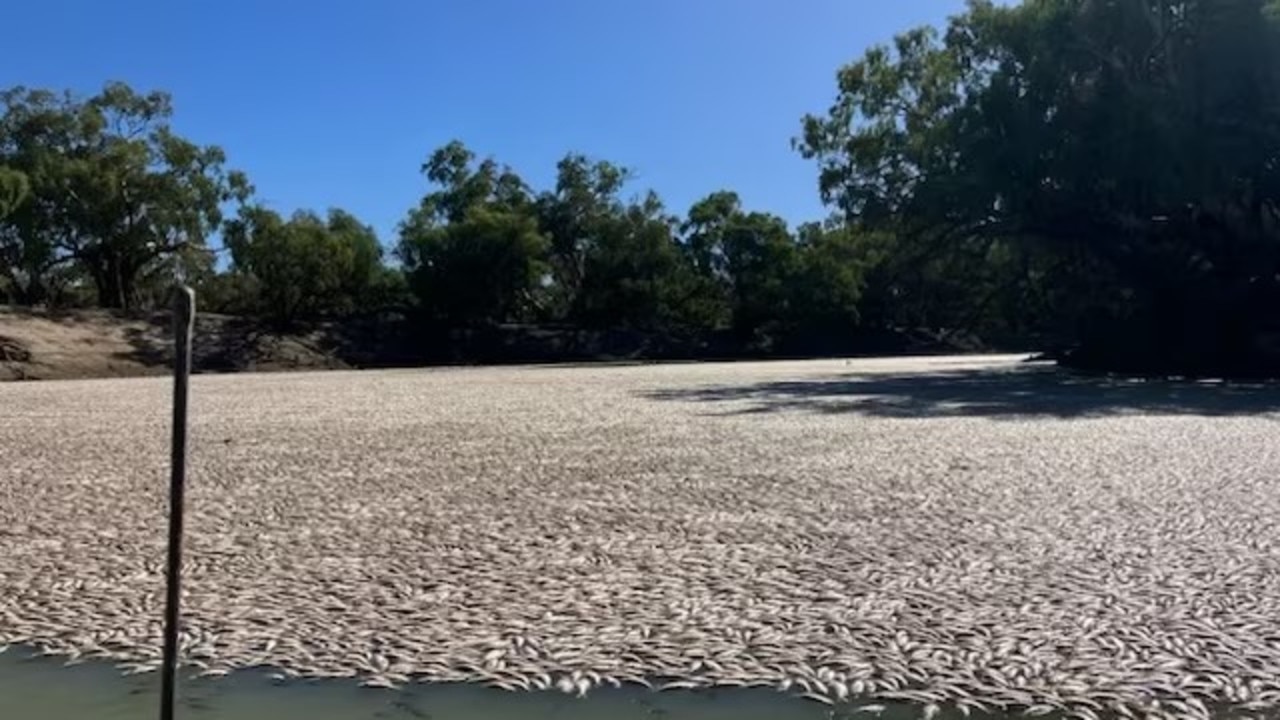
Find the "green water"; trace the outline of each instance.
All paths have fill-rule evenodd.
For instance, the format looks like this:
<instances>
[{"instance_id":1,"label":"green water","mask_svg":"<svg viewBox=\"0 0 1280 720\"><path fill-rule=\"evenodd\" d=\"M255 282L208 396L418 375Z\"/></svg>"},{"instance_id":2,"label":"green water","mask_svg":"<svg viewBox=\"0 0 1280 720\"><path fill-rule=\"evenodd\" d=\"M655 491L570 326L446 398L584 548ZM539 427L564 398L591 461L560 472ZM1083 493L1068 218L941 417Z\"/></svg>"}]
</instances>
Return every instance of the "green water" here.
<instances>
[{"instance_id":1,"label":"green water","mask_svg":"<svg viewBox=\"0 0 1280 720\"><path fill-rule=\"evenodd\" d=\"M555 692L512 693L482 686L465 684L414 684L398 690L361 688L349 681L273 680L267 671L244 671L220 678L184 678L180 686L178 717L205 720L402 720L641 720L813 720L849 717L850 713L764 689L653 692L643 688L599 689L580 699ZM92 662L67 666L58 658L36 656L26 649L12 649L0 655L0 720L150 720L158 716L159 673L123 676L109 664Z\"/></svg>"}]
</instances>

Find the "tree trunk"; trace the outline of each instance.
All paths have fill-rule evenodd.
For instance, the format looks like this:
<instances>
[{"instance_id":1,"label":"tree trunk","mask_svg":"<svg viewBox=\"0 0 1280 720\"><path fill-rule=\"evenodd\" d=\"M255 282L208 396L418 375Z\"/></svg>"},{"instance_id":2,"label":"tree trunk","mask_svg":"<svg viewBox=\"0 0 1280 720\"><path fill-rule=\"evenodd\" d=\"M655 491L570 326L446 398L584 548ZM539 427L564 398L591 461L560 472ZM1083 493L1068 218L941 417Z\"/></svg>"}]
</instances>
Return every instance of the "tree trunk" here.
<instances>
[{"instance_id":1,"label":"tree trunk","mask_svg":"<svg viewBox=\"0 0 1280 720\"><path fill-rule=\"evenodd\" d=\"M48 298L47 289L41 278L33 273L25 278L19 277L17 273L11 270L9 274L9 280L5 292L8 302L22 306L34 306L45 302Z\"/></svg>"},{"instance_id":2,"label":"tree trunk","mask_svg":"<svg viewBox=\"0 0 1280 720\"><path fill-rule=\"evenodd\" d=\"M137 277L130 264L114 252L104 252L91 263L91 272L97 293L99 305L104 308L111 309L128 310L133 306L134 286Z\"/></svg>"}]
</instances>

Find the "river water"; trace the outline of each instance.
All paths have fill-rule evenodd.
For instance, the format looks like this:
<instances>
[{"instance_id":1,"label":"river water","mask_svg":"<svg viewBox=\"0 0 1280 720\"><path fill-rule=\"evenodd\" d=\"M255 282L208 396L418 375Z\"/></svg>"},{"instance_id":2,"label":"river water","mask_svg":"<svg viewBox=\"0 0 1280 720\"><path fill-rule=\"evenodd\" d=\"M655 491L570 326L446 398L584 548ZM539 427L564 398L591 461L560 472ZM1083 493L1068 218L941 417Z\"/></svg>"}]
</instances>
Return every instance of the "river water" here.
<instances>
[{"instance_id":1,"label":"river water","mask_svg":"<svg viewBox=\"0 0 1280 720\"><path fill-rule=\"evenodd\" d=\"M184 678L180 684L178 717L208 720L587 720L829 720L854 716L850 708L840 710L766 689L746 689L654 692L643 688L597 689L582 699L555 692L513 693L474 684L415 684L396 690L362 688L350 681L324 680L275 680L268 671L247 670L220 678ZM90 661L68 666L59 658L40 656L22 647L0 653L0 718L7 720L133 720L158 717L159 672L124 676L111 664ZM879 717L911 717L905 712L889 712Z\"/></svg>"}]
</instances>

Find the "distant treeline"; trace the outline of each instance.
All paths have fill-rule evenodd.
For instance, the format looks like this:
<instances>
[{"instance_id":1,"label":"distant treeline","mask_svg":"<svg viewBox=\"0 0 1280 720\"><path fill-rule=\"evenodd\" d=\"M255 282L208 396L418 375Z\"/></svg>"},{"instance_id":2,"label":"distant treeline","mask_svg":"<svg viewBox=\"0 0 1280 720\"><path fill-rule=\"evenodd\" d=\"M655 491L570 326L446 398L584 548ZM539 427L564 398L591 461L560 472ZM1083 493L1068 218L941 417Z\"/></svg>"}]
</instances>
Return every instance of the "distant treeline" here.
<instances>
[{"instance_id":1,"label":"distant treeline","mask_svg":"<svg viewBox=\"0 0 1280 720\"><path fill-rule=\"evenodd\" d=\"M844 347L841 338L871 337L888 329L946 329L1006 346L1061 348L1075 365L1130 371L1276 374L1280 366L1280 0L1030 0L1010 7L976 0L944 27L910 30L838 70L836 100L824 114L803 117L794 146L814 163L830 217L793 228L777 216L746 208L732 190L715 190L678 216L653 192L633 191L626 167L572 152L559 161L554 186L535 189L510 168L453 140L431 152L421 169L430 187L385 246L361 220L340 209L282 216L259 203L249 177L229 168L221 148L196 144L171 132L171 97L114 82L92 97L17 86L0 95L0 302L146 310L163 302L176 271L197 289L203 308L286 327L321 320L394 316L426 338L511 324L692 339L715 337L719 347L761 353ZM226 261L209 245L220 236Z\"/></svg>"}]
</instances>

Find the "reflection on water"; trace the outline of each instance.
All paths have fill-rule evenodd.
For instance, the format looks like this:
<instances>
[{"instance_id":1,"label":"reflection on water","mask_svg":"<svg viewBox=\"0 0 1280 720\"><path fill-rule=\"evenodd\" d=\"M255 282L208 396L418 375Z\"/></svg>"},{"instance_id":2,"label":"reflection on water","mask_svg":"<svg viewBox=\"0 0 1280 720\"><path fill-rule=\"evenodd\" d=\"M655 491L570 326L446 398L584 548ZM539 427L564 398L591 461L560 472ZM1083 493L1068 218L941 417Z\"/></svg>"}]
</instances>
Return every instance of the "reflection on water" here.
<instances>
[{"instance_id":1,"label":"reflection on water","mask_svg":"<svg viewBox=\"0 0 1280 720\"><path fill-rule=\"evenodd\" d=\"M397 691L360 688L353 682L329 680L273 680L266 671L245 671L221 678L183 679L179 689L180 717L207 720L365 720L467 720L478 719L581 720L594 719L735 720L819 720L851 716L815 702L789 697L768 689L652 692L642 688L597 689L583 700L556 692L513 693L471 684L414 684ZM91 662L66 667L61 659L37 656L29 650L12 650L0 654L0 718L7 720L149 720L157 716L159 673L123 676L110 664Z\"/></svg>"}]
</instances>

